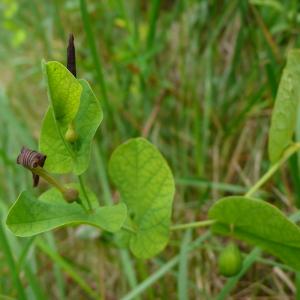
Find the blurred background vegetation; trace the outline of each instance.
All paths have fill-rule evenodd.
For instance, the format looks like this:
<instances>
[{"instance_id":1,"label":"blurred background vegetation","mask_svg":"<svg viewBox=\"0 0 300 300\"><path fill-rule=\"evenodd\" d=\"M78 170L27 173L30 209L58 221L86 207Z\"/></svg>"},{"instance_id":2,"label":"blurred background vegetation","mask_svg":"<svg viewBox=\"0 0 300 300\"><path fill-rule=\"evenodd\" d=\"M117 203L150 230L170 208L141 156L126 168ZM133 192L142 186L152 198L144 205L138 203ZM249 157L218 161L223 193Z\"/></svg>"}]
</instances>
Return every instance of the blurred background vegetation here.
<instances>
[{"instance_id":1,"label":"blurred background vegetation","mask_svg":"<svg viewBox=\"0 0 300 300\"><path fill-rule=\"evenodd\" d=\"M87 0L40 1L36 0L0 0L0 212L2 223L0 230L0 299L229 299L300 299L300 277L271 257L266 255L251 262L247 274L236 280L226 280L219 275L216 268L216 259L226 240L209 236L203 229L172 233L169 245L160 255L150 261L141 261L134 258L126 250L117 248L112 236L85 226L62 229L33 238L15 238L5 227L4 222L7 211L22 189L31 187L31 175L14 162L22 145L36 149L43 115L48 104L41 68L41 59L66 62L66 47L69 33L74 33L77 53L77 72L79 78L86 78L95 90L105 109L105 118L96 136L92 156L92 163L85 177L86 182L98 194L100 203L110 203L116 196L107 176L107 162L113 149L128 138L142 135L148 138L162 151L174 173L177 188L173 212L173 224L205 219L208 207L223 195L244 193L269 167L266 150L267 134L276 91L287 50L299 47L300 3L296 0L223 0L159 0L139 1L109 0L105 1ZM296 154L283 169L260 192L288 214L295 212L300 205L300 183L298 158ZM252 249L241 244L244 255ZM300 138L300 121L296 133ZM70 176L64 176L62 180L71 181ZM48 187L43 182L40 191Z\"/></svg>"}]
</instances>

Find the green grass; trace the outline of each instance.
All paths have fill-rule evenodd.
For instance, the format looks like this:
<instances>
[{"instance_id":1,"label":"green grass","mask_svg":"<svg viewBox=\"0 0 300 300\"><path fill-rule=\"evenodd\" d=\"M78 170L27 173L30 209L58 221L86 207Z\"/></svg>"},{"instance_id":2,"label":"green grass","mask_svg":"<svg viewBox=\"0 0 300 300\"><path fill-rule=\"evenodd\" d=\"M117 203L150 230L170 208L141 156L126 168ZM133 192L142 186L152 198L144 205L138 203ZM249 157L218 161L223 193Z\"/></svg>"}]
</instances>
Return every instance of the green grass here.
<instances>
[{"instance_id":1,"label":"green grass","mask_svg":"<svg viewBox=\"0 0 300 300\"><path fill-rule=\"evenodd\" d=\"M0 208L2 219L20 191L31 186L31 176L14 163L22 145L36 148L42 117L47 105L46 93L40 65L42 58L65 62L67 37L70 31L75 34L78 76L88 79L105 109L104 123L97 134L92 155L93 160L85 180L97 194L101 203L112 203L117 197L107 174L107 164L113 149L128 138L143 135L157 145L168 161L175 175L177 188L173 213L173 224L204 220L211 203L228 194L243 194L268 168L269 164L266 151L267 135L276 90L288 49L299 46L299 1L241 1L175 0L128 1L120 0L102 1L70 0L66 1L2 0L0 4ZM241 244L243 253L248 253L243 275L226 281L216 272L217 253L226 240L213 238L203 230L171 233L169 246L157 257L144 263L139 262L125 250L117 249L111 235L102 233L96 238L89 237L85 240L79 237L77 228L65 228L32 240L16 238L2 226L0 244L0 298L37 299L84 299L95 297L125 299L214 299L268 297L295 298L300 292L299 278L271 257L258 258L251 248ZM289 162L258 194L274 203L289 215L299 207L299 155L291 158ZM273 267L281 269L285 277L280 277ZM288 279L296 289L291 289L283 278ZM48 188L42 182L40 191ZM299 137L299 123L295 133Z\"/></svg>"}]
</instances>

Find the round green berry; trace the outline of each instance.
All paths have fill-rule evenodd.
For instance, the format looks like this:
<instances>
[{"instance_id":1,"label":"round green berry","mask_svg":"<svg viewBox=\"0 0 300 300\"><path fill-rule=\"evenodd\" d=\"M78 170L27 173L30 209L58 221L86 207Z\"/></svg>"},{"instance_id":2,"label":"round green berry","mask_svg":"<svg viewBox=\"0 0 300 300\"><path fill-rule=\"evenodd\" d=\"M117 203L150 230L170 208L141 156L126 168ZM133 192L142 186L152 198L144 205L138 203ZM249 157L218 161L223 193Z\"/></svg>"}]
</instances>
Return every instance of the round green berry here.
<instances>
[{"instance_id":1,"label":"round green berry","mask_svg":"<svg viewBox=\"0 0 300 300\"><path fill-rule=\"evenodd\" d=\"M231 277L237 275L240 271L242 267L242 257L239 249L234 243L230 243L224 248L219 257L218 262L219 271L223 276L227 277Z\"/></svg>"},{"instance_id":2,"label":"round green berry","mask_svg":"<svg viewBox=\"0 0 300 300\"><path fill-rule=\"evenodd\" d=\"M74 143L78 138L78 136L73 126L70 125L67 130L65 134L65 139L67 142Z\"/></svg>"}]
</instances>

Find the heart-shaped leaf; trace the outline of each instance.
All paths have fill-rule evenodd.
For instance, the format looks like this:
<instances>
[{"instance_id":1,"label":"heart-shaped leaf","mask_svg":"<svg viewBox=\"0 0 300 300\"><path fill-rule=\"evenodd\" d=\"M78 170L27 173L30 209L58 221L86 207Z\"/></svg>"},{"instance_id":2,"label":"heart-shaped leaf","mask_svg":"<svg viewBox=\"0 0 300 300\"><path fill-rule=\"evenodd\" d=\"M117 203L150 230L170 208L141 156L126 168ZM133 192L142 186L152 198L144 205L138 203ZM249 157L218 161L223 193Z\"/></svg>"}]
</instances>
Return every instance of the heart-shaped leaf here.
<instances>
[{"instance_id":1,"label":"heart-shaped leaf","mask_svg":"<svg viewBox=\"0 0 300 300\"><path fill-rule=\"evenodd\" d=\"M137 257L146 258L153 256L162 250L166 245L168 241L172 204L175 190L173 177L171 171L162 155L153 145L143 138L136 138L128 141L117 148L112 155L109 165L109 172L112 179L120 192L122 201L126 203L130 218L127 222L127 225L135 230L135 232L123 232L123 238L128 241L131 250Z\"/></svg>"},{"instance_id":2,"label":"heart-shaped leaf","mask_svg":"<svg viewBox=\"0 0 300 300\"><path fill-rule=\"evenodd\" d=\"M78 81L69 70L60 63L56 61L51 61L47 63L43 62L43 67L47 85L48 89L48 96L51 103L56 121L63 124L67 124L71 122L75 117L77 113L80 103L80 98L82 90L82 87Z\"/></svg>"},{"instance_id":3,"label":"heart-shaped leaf","mask_svg":"<svg viewBox=\"0 0 300 300\"><path fill-rule=\"evenodd\" d=\"M55 112L55 108L52 104L48 110L43 121L40 139L40 151L48 156L47 157L44 167L47 171L55 173L64 173L73 172L76 174L82 174L87 168L89 163L91 148L91 143L97 129L102 121L103 115L100 105L88 83L84 80L78 80L74 79L82 87L82 91L80 99L80 106L72 121L73 124L78 137L74 143L69 143L64 137L68 127L68 123L58 121L56 118L57 112ZM65 100L66 99L60 98L56 102ZM48 80L49 87L52 83Z\"/></svg>"},{"instance_id":4,"label":"heart-shaped leaf","mask_svg":"<svg viewBox=\"0 0 300 300\"><path fill-rule=\"evenodd\" d=\"M86 191L93 207L93 211L89 212L79 204L75 202L71 203L67 203L63 198L60 192L56 189L51 189L41 195L38 200L30 191L25 191L20 194L17 200L10 209L6 222L7 226L16 236L27 237L57 228L65 225L86 224L94 226L111 232L115 232L119 230L125 221L127 214L126 205L122 203L112 206L99 207L97 199L95 195L90 191ZM79 188L79 195L80 199L85 199L82 192Z\"/></svg>"},{"instance_id":5,"label":"heart-shaped leaf","mask_svg":"<svg viewBox=\"0 0 300 300\"><path fill-rule=\"evenodd\" d=\"M287 62L282 75L277 93L274 109L272 115L271 125L269 133L269 141L268 148L270 160L273 164L280 159L285 149L291 144L293 135L295 129L298 105L300 100L300 89L299 85L300 79L300 50L293 50L289 52Z\"/></svg>"},{"instance_id":6,"label":"heart-shaped leaf","mask_svg":"<svg viewBox=\"0 0 300 300\"><path fill-rule=\"evenodd\" d=\"M224 235L232 236L258 246L270 253L278 257L287 264L300 271L300 228L289 220L279 209L272 205L261 200L239 196L232 196L217 201L211 208L209 212L209 217L218 221L212 227L213 232Z\"/></svg>"}]
</instances>

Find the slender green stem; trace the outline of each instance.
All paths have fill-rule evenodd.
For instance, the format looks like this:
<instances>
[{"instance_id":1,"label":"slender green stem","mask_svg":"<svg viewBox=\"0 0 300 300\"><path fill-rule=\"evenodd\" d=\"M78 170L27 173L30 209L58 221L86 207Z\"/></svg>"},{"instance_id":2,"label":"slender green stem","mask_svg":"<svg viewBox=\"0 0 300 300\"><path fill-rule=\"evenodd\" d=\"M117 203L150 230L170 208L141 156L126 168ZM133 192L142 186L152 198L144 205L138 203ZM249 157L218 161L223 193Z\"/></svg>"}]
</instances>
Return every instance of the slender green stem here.
<instances>
[{"instance_id":1,"label":"slender green stem","mask_svg":"<svg viewBox=\"0 0 300 300\"><path fill-rule=\"evenodd\" d=\"M81 189L84 196L88 205L90 211L94 210L93 209L91 202L86 191L84 183L81 175L78 176L78 177Z\"/></svg>"},{"instance_id":2,"label":"slender green stem","mask_svg":"<svg viewBox=\"0 0 300 300\"><path fill-rule=\"evenodd\" d=\"M39 175L40 176L44 179L51 185L55 187L63 194L65 193L67 189L62 185L55 179L46 171L42 168L40 167L35 168L30 170L35 174Z\"/></svg>"},{"instance_id":3,"label":"slender green stem","mask_svg":"<svg viewBox=\"0 0 300 300\"><path fill-rule=\"evenodd\" d=\"M262 185L266 183L273 174L277 171L280 166L290 158L290 156L297 152L299 149L300 151L300 143L295 143L288 147L287 149L280 160L271 166L269 170L253 185L245 195L247 197L249 197L253 195Z\"/></svg>"},{"instance_id":4,"label":"slender green stem","mask_svg":"<svg viewBox=\"0 0 300 300\"><path fill-rule=\"evenodd\" d=\"M184 229L200 227L204 227L209 226L215 223L217 221L213 220L206 220L204 221L194 222L183 224L175 225L171 226L170 230L180 230Z\"/></svg>"}]
</instances>

